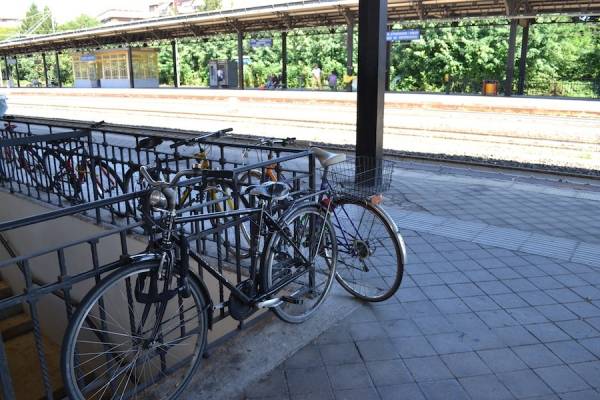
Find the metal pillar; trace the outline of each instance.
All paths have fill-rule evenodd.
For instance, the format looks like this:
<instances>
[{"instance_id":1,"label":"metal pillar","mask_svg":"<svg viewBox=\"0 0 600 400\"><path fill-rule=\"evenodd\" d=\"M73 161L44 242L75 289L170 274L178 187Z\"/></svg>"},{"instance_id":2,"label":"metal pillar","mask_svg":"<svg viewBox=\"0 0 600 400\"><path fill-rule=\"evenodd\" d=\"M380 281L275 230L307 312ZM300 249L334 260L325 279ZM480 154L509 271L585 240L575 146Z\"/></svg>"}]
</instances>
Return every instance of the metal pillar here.
<instances>
[{"instance_id":1,"label":"metal pillar","mask_svg":"<svg viewBox=\"0 0 600 400\"><path fill-rule=\"evenodd\" d=\"M59 60L59 56L58 52L55 53L56 71L58 83L58 87L61 88L62 88L61 75L60 64Z\"/></svg>"},{"instance_id":2,"label":"metal pillar","mask_svg":"<svg viewBox=\"0 0 600 400\"><path fill-rule=\"evenodd\" d=\"M19 68L17 56L14 56L15 64L15 70L17 85L18 88L20 88L20 79Z\"/></svg>"},{"instance_id":3,"label":"metal pillar","mask_svg":"<svg viewBox=\"0 0 600 400\"><path fill-rule=\"evenodd\" d=\"M243 48L244 34L242 30L238 29L237 33L237 37L238 51L237 49L238 57L238 89L244 89L244 65L243 61L244 52Z\"/></svg>"},{"instance_id":4,"label":"metal pillar","mask_svg":"<svg viewBox=\"0 0 600 400\"><path fill-rule=\"evenodd\" d=\"M130 88L135 88L135 83L134 70L133 66L132 47L128 45L128 66L129 74Z\"/></svg>"},{"instance_id":5,"label":"metal pillar","mask_svg":"<svg viewBox=\"0 0 600 400\"><path fill-rule=\"evenodd\" d=\"M7 83L6 87L8 88L10 85L10 73L11 75L10 67L8 63L8 57L6 56L4 56L4 62L6 70L6 79Z\"/></svg>"},{"instance_id":6,"label":"metal pillar","mask_svg":"<svg viewBox=\"0 0 600 400\"><path fill-rule=\"evenodd\" d=\"M288 62L287 43L287 33L288 32L284 31L281 33L282 41L282 75L281 84L283 89L287 89L288 87L288 79L287 66Z\"/></svg>"},{"instance_id":7,"label":"metal pillar","mask_svg":"<svg viewBox=\"0 0 600 400\"><path fill-rule=\"evenodd\" d=\"M358 97L356 148L357 156L365 156L381 160L383 153L383 128L385 84L387 13L387 0L359 0L359 24L361 28L359 32Z\"/></svg>"},{"instance_id":8,"label":"metal pillar","mask_svg":"<svg viewBox=\"0 0 600 400\"><path fill-rule=\"evenodd\" d=\"M351 15L347 15L347 24L346 47L346 54L347 58L346 65L346 72L348 76L354 76L353 64L354 42L354 21ZM352 90L352 81L347 86L347 90L351 92Z\"/></svg>"},{"instance_id":9,"label":"metal pillar","mask_svg":"<svg viewBox=\"0 0 600 400\"><path fill-rule=\"evenodd\" d=\"M508 97L512 95L513 91L514 74L515 64L515 57L516 39L518 24L518 20L511 20L510 26L509 43L507 58L506 69L505 94Z\"/></svg>"},{"instance_id":10,"label":"metal pillar","mask_svg":"<svg viewBox=\"0 0 600 400\"><path fill-rule=\"evenodd\" d=\"M529 45L529 34L530 22L526 19L523 24L522 41L521 54L519 64L519 72L518 95L524 95L526 78L527 70L527 60Z\"/></svg>"},{"instance_id":11,"label":"metal pillar","mask_svg":"<svg viewBox=\"0 0 600 400\"><path fill-rule=\"evenodd\" d=\"M391 63L391 58L392 42L388 41L386 44L386 68L385 85L385 89L386 91L390 91L390 83L391 67L390 69Z\"/></svg>"},{"instance_id":12,"label":"metal pillar","mask_svg":"<svg viewBox=\"0 0 600 400\"><path fill-rule=\"evenodd\" d=\"M180 86L179 68L178 63L179 59L178 54L178 48L176 40L171 40L172 51L173 73L174 87L177 88Z\"/></svg>"},{"instance_id":13,"label":"metal pillar","mask_svg":"<svg viewBox=\"0 0 600 400\"><path fill-rule=\"evenodd\" d=\"M41 54L42 58L44 73L45 83L45 87L47 88L49 87L48 68L46 57L45 53L43 53Z\"/></svg>"}]
</instances>

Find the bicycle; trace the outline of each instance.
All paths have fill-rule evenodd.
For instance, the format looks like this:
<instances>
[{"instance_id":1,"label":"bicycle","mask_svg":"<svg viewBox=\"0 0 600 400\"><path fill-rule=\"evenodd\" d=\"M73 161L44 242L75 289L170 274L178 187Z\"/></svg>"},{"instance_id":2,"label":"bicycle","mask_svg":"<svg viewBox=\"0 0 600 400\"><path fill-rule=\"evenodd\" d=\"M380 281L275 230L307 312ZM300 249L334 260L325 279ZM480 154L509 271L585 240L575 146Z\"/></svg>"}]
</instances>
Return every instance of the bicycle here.
<instances>
[{"instance_id":1,"label":"bicycle","mask_svg":"<svg viewBox=\"0 0 600 400\"><path fill-rule=\"evenodd\" d=\"M240 182L249 184L253 182L267 181L278 182L276 181L284 182L288 181L279 169L278 164L272 164L265 167L264 174L264 180L262 170L251 170L245 173L240 176ZM290 138L281 139L265 138L258 139L257 146L269 146L269 151L267 156L267 160L272 160L275 156L273 146L280 145L284 147L295 144L297 138ZM248 161L251 148L247 146L242 153L242 165L246 165ZM263 157L261 151L257 150L258 159L259 163L263 161Z\"/></svg>"},{"instance_id":2,"label":"bicycle","mask_svg":"<svg viewBox=\"0 0 600 400\"><path fill-rule=\"evenodd\" d=\"M345 154L334 154L313 146L312 150L322 167L322 173L320 189L320 201L323 206L331 209L332 222L337 233L338 265L336 272L336 280L350 293L356 297L366 301L375 302L385 301L395 294L402 282L406 252L404 241L391 217L381 206L383 199L382 193L390 187L393 171L393 163L386 161L376 161L363 157L347 160Z\"/></svg>"},{"instance_id":3,"label":"bicycle","mask_svg":"<svg viewBox=\"0 0 600 400\"><path fill-rule=\"evenodd\" d=\"M127 258L114 264L117 269L85 296L70 322L65 335L62 349L61 368L69 399L146 398L177 399L198 367L206 345L208 329L212 326L212 310L226 307L234 320L245 320L259 309L269 308L281 319L290 323L301 323L311 316L325 300L334 280L337 255L335 231L323 207L317 204L302 203L289 206L287 185L272 182L248 187L246 193L258 201L257 208L183 217L177 217L176 187L181 178L200 178L202 188L233 178L233 172L205 169L196 164L193 169L178 172L170 182L154 180L144 166L139 170L149 187L149 193L142 202L144 219L150 230L149 245L145 253ZM266 246L257 266L251 265L246 279L235 286L191 249L178 225L222 217L248 218L252 223L252 253L257 254L258 237L265 237ZM227 288L232 293L225 304L214 305L205 284L190 268L190 258ZM284 215L277 217L281 203L286 203Z\"/></svg>"},{"instance_id":4,"label":"bicycle","mask_svg":"<svg viewBox=\"0 0 600 400\"><path fill-rule=\"evenodd\" d=\"M37 190L47 190L50 185L50 179L46 171L42 156L39 155L39 150L30 144L28 145L4 147L1 160L4 166L0 165L3 168L14 168L14 176L20 178L24 184L32 184ZM18 134L15 130L17 126L8 122L4 122L4 129L9 135L14 137ZM21 174L22 176L18 177L19 174L17 170L24 171L25 175ZM3 174L5 177L9 174Z\"/></svg>"}]
</instances>

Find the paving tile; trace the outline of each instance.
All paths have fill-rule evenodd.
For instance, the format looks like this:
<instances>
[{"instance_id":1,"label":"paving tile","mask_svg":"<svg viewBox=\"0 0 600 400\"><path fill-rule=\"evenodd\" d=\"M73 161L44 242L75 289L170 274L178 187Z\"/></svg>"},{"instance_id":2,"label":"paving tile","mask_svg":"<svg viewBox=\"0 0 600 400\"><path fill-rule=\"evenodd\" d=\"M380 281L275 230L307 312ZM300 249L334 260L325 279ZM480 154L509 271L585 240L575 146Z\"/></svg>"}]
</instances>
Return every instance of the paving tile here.
<instances>
[{"instance_id":1,"label":"paving tile","mask_svg":"<svg viewBox=\"0 0 600 400\"><path fill-rule=\"evenodd\" d=\"M462 332L477 331L486 330L488 329L484 322L473 312L456 314L455 314L448 317L448 320L455 326L457 330Z\"/></svg>"},{"instance_id":2,"label":"paving tile","mask_svg":"<svg viewBox=\"0 0 600 400\"><path fill-rule=\"evenodd\" d=\"M586 285L588 286L574 287L573 286L572 290L583 298L586 299L592 300L596 300L600 299L600 289L596 288L597 287Z\"/></svg>"},{"instance_id":3,"label":"paving tile","mask_svg":"<svg viewBox=\"0 0 600 400\"><path fill-rule=\"evenodd\" d=\"M515 294L499 294L497 295L490 295L491 298L500 306L504 309L525 307L529 305L522 298Z\"/></svg>"},{"instance_id":4,"label":"paving tile","mask_svg":"<svg viewBox=\"0 0 600 400\"><path fill-rule=\"evenodd\" d=\"M291 357L285 361L284 366L285 369L300 368L306 368L316 366L322 366L323 364L319 350L317 346L313 344L311 344L304 347Z\"/></svg>"},{"instance_id":5,"label":"paving tile","mask_svg":"<svg viewBox=\"0 0 600 400\"><path fill-rule=\"evenodd\" d=\"M450 379L446 380L442 380L427 382L421 382L419 385L428 400L446 400L450 399L455 400L466 400L470 399L469 395L465 391L456 379ZM405 398L409 400L409 397Z\"/></svg>"},{"instance_id":6,"label":"paving tile","mask_svg":"<svg viewBox=\"0 0 600 400\"><path fill-rule=\"evenodd\" d=\"M536 368L559 365L563 364L563 361L561 360L546 347L542 344L535 344L537 345L518 346L512 348L512 351L531 368Z\"/></svg>"},{"instance_id":7,"label":"paving tile","mask_svg":"<svg viewBox=\"0 0 600 400\"><path fill-rule=\"evenodd\" d=\"M245 396L251 399L266 398L270 397L283 398L288 396L288 390L284 370L280 367L248 387L245 391Z\"/></svg>"},{"instance_id":8,"label":"paving tile","mask_svg":"<svg viewBox=\"0 0 600 400\"><path fill-rule=\"evenodd\" d=\"M446 285L437 285L433 286L425 286L421 288L423 292L429 299L433 300L442 299L455 298L456 294Z\"/></svg>"},{"instance_id":9,"label":"paving tile","mask_svg":"<svg viewBox=\"0 0 600 400\"><path fill-rule=\"evenodd\" d=\"M406 317L406 311L401 303L381 303L372 306L372 312L375 317L377 321L383 321L396 320L401 319Z\"/></svg>"},{"instance_id":10,"label":"paving tile","mask_svg":"<svg viewBox=\"0 0 600 400\"><path fill-rule=\"evenodd\" d=\"M590 339L585 339L580 341L580 343L597 357L600 358L600 338L592 338Z\"/></svg>"},{"instance_id":11,"label":"paving tile","mask_svg":"<svg viewBox=\"0 0 600 400\"><path fill-rule=\"evenodd\" d=\"M564 331L574 339L583 339L595 337L600 337L600 332L592 326L583 320L572 320L570 321L565 321L557 322L557 325Z\"/></svg>"},{"instance_id":12,"label":"paving tile","mask_svg":"<svg viewBox=\"0 0 600 400\"><path fill-rule=\"evenodd\" d=\"M459 298L453 298L451 299L442 299L433 301L434 305L438 308L441 313L445 315L448 314L454 314L459 313L470 312L470 308Z\"/></svg>"},{"instance_id":13,"label":"paving tile","mask_svg":"<svg viewBox=\"0 0 600 400\"><path fill-rule=\"evenodd\" d=\"M397 338L391 339L399 355L403 358L420 357L437 355L434 349L424 336L416 336L418 337Z\"/></svg>"},{"instance_id":14,"label":"paving tile","mask_svg":"<svg viewBox=\"0 0 600 400\"><path fill-rule=\"evenodd\" d=\"M462 272L456 271L454 272L449 272L439 273L438 276L444 283L448 284L465 283L470 283L470 279Z\"/></svg>"},{"instance_id":15,"label":"paving tile","mask_svg":"<svg viewBox=\"0 0 600 400\"><path fill-rule=\"evenodd\" d=\"M310 367L312 368L295 369L286 371L286 375L289 391L292 396L299 394L316 393L332 391L327 371L324 367ZM310 381L310 385L306 384Z\"/></svg>"},{"instance_id":16,"label":"paving tile","mask_svg":"<svg viewBox=\"0 0 600 400\"><path fill-rule=\"evenodd\" d=\"M473 283L459 283L457 284L452 284L448 285L456 295L464 299L465 297L472 296L479 296L484 295L483 291ZM469 276L468 272L466 275Z\"/></svg>"},{"instance_id":17,"label":"paving tile","mask_svg":"<svg viewBox=\"0 0 600 400\"><path fill-rule=\"evenodd\" d=\"M419 287L404 287L404 280L402 286L395 296L400 302L404 302L417 301L426 300L427 298L424 294Z\"/></svg>"},{"instance_id":18,"label":"paving tile","mask_svg":"<svg viewBox=\"0 0 600 400\"><path fill-rule=\"evenodd\" d=\"M547 322L549 320L534 307L525 307L521 308L516 308L508 309L507 311L509 315L521 324L531 324Z\"/></svg>"},{"instance_id":19,"label":"paving tile","mask_svg":"<svg viewBox=\"0 0 600 400\"><path fill-rule=\"evenodd\" d=\"M377 319L372 308L368 305L363 305L365 306L360 307L349 316L345 320L346 323L355 323L370 322L377 321Z\"/></svg>"},{"instance_id":20,"label":"paving tile","mask_svg":"<svg viewBox=\"0 0 600 400\"><path fill-rule=\"evenodd\" d=\"M512 279L518 279L523 277L512 268L495 268L497 269L492 269L491 268L490 273L497 277L499 279L505 280Z\"/></svg>"},{"instance_id":21,"label":"paving tile","mask_svg":"<svg viewBox=\"0 0 600 400\"><path fill-rule=\"evenodd\" d=\"M540 289L544 290L553 289L559 289L565 287L562 283L552 277L548 276L541 277L534 277L529 279L534 285Z\"/></svg>"},{"instance_id":22,"label":"paving tile","mask_svg":"<svg viewBox=\"0 0 600 400\"><path fill-rule=\"evenodd\" d=\"M570 339L570 337L553 323L545 323L541 324L533 324L527 325L524 327L543 343L562 341Z\"/></svg>"},{"instance_id":23,"label":"paving tile","mask_svg":"<svg viewBox=\"0 0 600 400\"><path fill-rule=\"evenodd\" d=\"M378 392L373 388L363 388L359 389L354 389L338 390L334 391L335 399L338 400L379 400L380 398Z\"/></svg>"},{"instance_id":24,"label":"paving tile","mask_svg":"<svg viewBox=\"0 0 600 400\"><path fill-rule=\"evenodd\" d=\"M596 389L600 388L600 361L592 361L594 362L579 363L570 365L571 369L573 370L591 386L596 388Z\"/></svg>"},{"instance_id":25,"label":"paving tile","mask_svg":"<svg viewBox=\"0 0 600 400\"><path fill-rule=\"evenodd\" d=\"M569 288L562 289L557 289L547 290L544 292L561 304L572 302L577 302L582 300L581 296L580 296L571 289Z\"/></svg>"},{"instance_id":26,"label":"paving tile","mask_svg":"<svg viewBox=\"0 0 600 400\"><path fill-rule=\"evenodd\" d=\"M448 321L443 315L437 315L433 316L429 316L417 317L413 319L413 320L423 333L427 335L433 334L453 332L455 329Z\"/></svg>"},{"instance_id":27,"label":"paving tile","mask_svg":"<svg viewBox=\"0 0 600 400\"><path fill-rule=\"evenodd\" d=\"M473 350L486 350L504 348L505 344L504 342L496 333L489 329L483 330L475 330L467 332L465 338L465 343L469 345Z\"/></svg>"},{"instance_id":28,"label":"paving tile","mask_svg":"<svg viewBox=\"0 0 600 400\"><path fill-rule=\"evenodd\" d=\"M418 286L423 287L428 286L441 285L445 283L439 278L437 274L431 273L432 274L427 274L411 275L412 279L415 281Z\"/></svg>"},{"instance_id":29,"label":"paving tile","mask_svg":"<svg viewBox=\"0 0 600 400\"><path fill-rule=\"evenodd\" d=\"M585 390L583 391L571 392L562 394L560 398L563 400L600 400L600 395L597 391L591 390Z\"/></svg>"},{"instance_id":30,"label":"paving tile","mask_svg":"<svg viewBox=\"0 0 600 400\"><path fill-rule=\"evenodd\" d=\"M455 332L453 333L446 333L435 335L431 335L427 336L428 341L429 341L438 354L444 354L464 352L473 351L467 340L465 340L466 334L461 332L459 333Z\"/></svg>"},{"instance_id":31,"label":"paving tile","mask_svg":"<svg viewBox=\"0 0 600 400\"><path fill-rule=\"evenodd\" d=\"M497 279L496 277L489 272L485 270L480 270L482 271L472 271L468 273L468 278L469 276L470 280L476 283L490 281L496 281Z\"/></svg>"},{"instance_id":32,"label":"paving tile","mask_svg":"<svg viewBox=\"0 0 600 400\"><path fill-rule=\"evenodd\" d=\"M556 355L560 358L566 363L576 363L581 362L592 361L596 359L596 357L580 344L573 340L559 342L547 343L546 342L546 346Z\"/></svg>"},{"instance_id":33,"label":"paving tile","mask_svg":"<svg viewBox=\"0 0 600 400\"><path fill-rule=\"evenodd\" d=\"M417 382L451 379L453 377L451 373L439 357L424 357L422 358L412 358L404 360L406 365Z\"/></svg>"},{"instance_id":34,"label":"paving tile","mask_svg":"<svg viewBox=\"0 0 600 400\"><path fill-rule=\"evenodd\" d=\"M338 324L331 328L330 328L320 336L317 338L316 343L319 344L350 343L354 341L350 333L348 326L344 324Z\"/></svg>"},{"instance_id":35,"label":"paving tile","mask_svg":"<svg viewBox=\"0 0 600 400\"><path fill-rule=\"evenodd\" d=\"M484 350L476 352L490 369L496 373L509 372L527 369L527 365L521 361L511 349L507 348L502 349Z\"/></svg>"},{"instance_id":36,"label":"paving tile","mask_svg":"<svg viewBox=\"0 0 600 400\"><path fill-rule=\"evenodd\" d=\"M599 331L600 331L600 317L593 317L595 318L590 318L586 319L586 322L592 326Z\"/></svg>"},{"instance_id":37,"label":"paving tile","mask_svg":"<svg viewBox=\"0 0 600 400\"><path fill-rule=\"evenodd\" d=\"M535 286L528 280L524 278L520 278L518 279L510 279L503 282L509 287L516 293L521 293L527 291L534 291L539 289Z\"/></svg>"},{"instance_id":38,"label":"paving tile","mask_svg":"<svg viewBox=\"0 0 600 400\"><path fill-rule=\"evenodd\" d=\"M499 281L490 281L486 282L477 282L477 286L484 292L488 295L499 294L512 293L512 290L505 285Z\"/></svg>"},{"instance_id":39,"label":"paving tile","mask_svg":"<svg viewBox=\"0 0 600 400\"><path fill-rule=\"evenodd\" d=\"M529 305L533 306L537 306L553 304L557 302L541 290L537 290L533 291L520 292L518 293L520 297L524 299Z\"/></svg>"},{"instance_id":40,"label":"paving tile","mask_svg":"<svg viewBox=\"0 0 600 400\"><path fill-rule=\"evenodd\" d=\"M497 377L493 375L483 375L485 376L468 377L459 379L460 382L473 399L484 400L496 400L513 399L514 397L503 384L499 381Z\"/></svg>"},{"instance_id":41,"label":"paving tile","mask_svg":"<svg viewBox=\"0 0 600 400\"><path fill-rule=\"evenodd\" d=\"M463 297L463 301L470 307L472 311L476 312L481 311L495 310L500 308L489 296L486 295L482 296Z\"/></svg>"},{"instance_id":42,"label":"paving tile","mask_svg":"<svg viewBox=\"0 0 600 400\"><path fill-rule=\"evenodd\" d=\"M416 324L412 320L408 319L401 319L399 320L382 322L382 325L385 331L390 338L404 337L419 336L422 334L420 330Z\"/></svg>"},{"instance_id":43,"label":"paving tile","mask_svg":"<svg viewBox=\"0 0 600 400\"><path fill-rule=\"evenodd\" d=\"M521 326L514 326L510 327L494 328L492 330L506 345L511 346L518 346L522 345L535 344L539 343L539 340L523 327Z\"/></svg>"},{"instance_id":44,"label":"paving tile","mask_svg":"<svg viewBox=\"0 0 600 400\"><path fill-rule=\"evenodd\" d=\"M541 377L544 382L557 393L561 393L577 391L589 389L589 386L574 372L569 367L562 365L564 366L556 366L540 368L534 370L537 375Z\"/></svg>"},{"instance_id":45,"label":"paving tile","mask_svg":"<svg viewBox=\"0 0 600 400\"><path fill-rule=\"evenodd\" d=\"M600 316L600 308L599 308L592 304L587 302L579 302L575 303L568 303L564 305L581 318L588 318Z\"/></svg>"},{"instance_id":46,"label":"paving tile","mask_svg":"<svg viewBox=\"0 0 600 400\"><path fill-rule=\"evenodd\" d=\"M547 305L534 307L551 321L555 322L560 321L565 321L579 318L575 314L568 310L567 308L560 304L555 304L553 305Z\"/></svg>"},{"instance_id":47,"label":"paving tile","mask_svg":"<svg viewBox=\"0 0 600 400\"><path fill-rule=\"evenodd\" d=\"M536 374L529 370L517 371L498 374L499 379L509 390L516 398L521 398L551 395L553 392Z\"/></svg>"},{"instance_id":48,"label":"paving tile","mask_svg":"<svg viewBox=\"0 0 600 400\"><path fill-rule=\"evenodd\" d=\"M361 357L356 347L355 343L343 343L339 344L331 344L319 345L320 354L324 364L327 365L332 365L349 364L361 362Z\"/></svg>"},{"instance_id":49,"label":"paving tile","mask_svg":"<svg viewBox=\"0 0 600 400\"><path fill-rule=\"evenodd\" d=\"M405 317L409 317L430 316L435 314L439 314L439 311L431 301L427 300L423 301L419 301L402 303L406 313Z\"/></svg>"},{"instance_id":50,"label":"paving tile","mask_svg":"<svg viewBox=\"0 0 600 400\"><path fill-rule=\"evenodd\" d=\"M394 385L415 382L411 374L406 367L403 361L399 359L396 360L376 361L366 363L366 367L368 370L372 380L377 387L381 386Z\"/></svg>"},{"instance_id":51,"label":"paving tile","mask_svg":"<svg viewBox=\"0 0 600 400\"><path fill-rule=\"evenodd\" d=\"M327 366L327 372L331 381L331 385L334 391L340 390L368 388L372 387L372 384L370 376L364 364L360 363L355 364L333 365Z\"/></svg>"},{"instance_id":52,"label":"paving tile","mask_svg":"<svg viewBox=\"0 0 600 400\"><path fill-rule=\"evenodd\" d=\"M490 374L491 371L475 352L466 352L464 353L448 354L440 356L453 375L459 378L464 377L482 375Z\"/></svg>"},{"instance_id":53,"label":"paving tile","mask_svg":"<svg viewBox=\"0 0 600 400\"><path fill-rule=\"evenodd\" d=\"M586 286L587 284L588 283L575 275L571 274L566 274L568 275L558 275L554 277L554 278L565 286L567 287L571 287Z\"/></svg>"},{"instance_id":54,"label":"paving tile","mask_svg":"<svg viewBox=\"0 0 600 400\"><path fill-rule=\"evenodd\" d=\"M382 400L425 400L422 391L416 383L406 383L408 384L385 386L378 386L377 389L379 393Z\"/></svg>"},{"instance_id":55,"label":"paving tile","mask_svg":"<svg viewBox=\"0 0 600 400\"><path fill-rule=\"evenodd\" d=\"M492 328L510 326L517 325L519 324L507 311L503 310L494 310L490 311L481 311L476 314L485 322L488 327Z\"/></svg>"},{"instance_id":56,"label":"paving tile","mask_svg":"<svg viewBox=\"0 0 600 400\"><path fill-rule=\"evenodd\" d=\"M395 359L399 357L399 355L394 345L390 339L375 339L377 340L360 341L356 343L361 356L364 361L378 361Z\"/></svg>"},{"instance_id":57,"label":"paving tile","mask_svg":"<svg viewBox=\"0 0 600 400\"><path fill-rule=\"evenodd\" d=\"M386 338L387 334L380 322L364 322L362 323L358 323L350 324L349 328L352 338L356 341L374 339L382 338Z\"/></svg>"}]
</instances>

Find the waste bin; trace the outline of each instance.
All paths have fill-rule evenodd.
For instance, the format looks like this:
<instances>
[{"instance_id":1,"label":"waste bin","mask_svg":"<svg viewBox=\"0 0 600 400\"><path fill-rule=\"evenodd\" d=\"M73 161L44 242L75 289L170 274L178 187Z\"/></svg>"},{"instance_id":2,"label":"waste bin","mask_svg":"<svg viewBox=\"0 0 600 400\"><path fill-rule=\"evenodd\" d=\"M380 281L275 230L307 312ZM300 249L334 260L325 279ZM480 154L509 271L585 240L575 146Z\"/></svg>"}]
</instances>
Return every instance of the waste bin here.
<instances>
[{"instance_id":1,"label":"waste bin","mask_svg":"<svg viewBox=\"0 0 600 400\"><path fill-rule=\"evenodd\" d=\"M498 94L499 82L495 80L484 80L483 84L483 88L482 92L484 96L497 96Z\"/></svg>"}]
</instances>

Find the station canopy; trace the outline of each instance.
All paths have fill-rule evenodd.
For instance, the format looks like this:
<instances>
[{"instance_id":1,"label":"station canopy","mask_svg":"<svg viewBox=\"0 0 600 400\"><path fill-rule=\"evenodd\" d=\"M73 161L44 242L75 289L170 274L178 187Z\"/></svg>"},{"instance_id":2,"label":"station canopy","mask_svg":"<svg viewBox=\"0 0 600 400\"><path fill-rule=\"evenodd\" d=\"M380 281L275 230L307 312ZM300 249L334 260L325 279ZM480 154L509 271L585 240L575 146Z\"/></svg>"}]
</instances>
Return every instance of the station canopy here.
<instances>
[{"instance_id":1,"label":"station canopy","mask_svg":"<svg viewBox=\"0 0 600 400\"><path fill-rule=\"evenodd\" d=\"M356 21L358 13L358 0L304 0L273 5L190 14L151 19L123 24L16 39L0 42L0 56L10 56L68 49L96 48L100 46L194 37L205 37L220 34L227 34L239 32L253 32L334 26L344 25L351 19ZM413 21L456 21L470 18L479 19L496 17L511 18L532 18L548 15L585 16L600 16L600 0L388 0L388 18L390 23Z\"/></svg>"}]
</instances>

